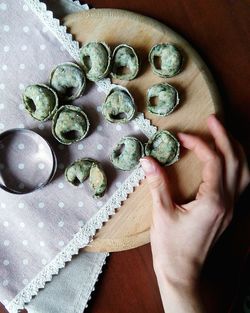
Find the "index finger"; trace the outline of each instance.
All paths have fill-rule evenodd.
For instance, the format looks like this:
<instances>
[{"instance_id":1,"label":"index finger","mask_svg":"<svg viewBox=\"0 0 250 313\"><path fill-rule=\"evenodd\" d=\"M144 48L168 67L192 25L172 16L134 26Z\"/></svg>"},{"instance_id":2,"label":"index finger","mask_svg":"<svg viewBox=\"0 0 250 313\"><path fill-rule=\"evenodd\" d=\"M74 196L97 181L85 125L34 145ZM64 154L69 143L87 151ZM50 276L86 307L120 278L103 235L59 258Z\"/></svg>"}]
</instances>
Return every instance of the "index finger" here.
<instances>
[{"instance_id":1,"label":"index finger","mask_svg":"<svg viewBox=\"0 0 250 313\"><path fill-rule=\"evenodd\" d=\"M225 172L226 180L228 187L232 194L237 194L243 191L246 186L249 182L249 171L246 158L244 151L241 146L237 141L230 137L226 130L217 118L213 115L209 116L207 121L208 127L215 140L215 143L225 159Z\"/></svg>"},{"instance_id":2,"label":"index finger","mask_svg":"<svg viewBox=\"0 0 250 313\"><path fill-rule=\"evenodd\" d=\"M202 177L203 181L209 189L217 191L221 187L222 179L222 164L220 159L218 155L210 146L197 136L188 134L179 133L178 136L183 146L188 149L193 151L197 157L204 165L202 173Z\"/></svg>"}]
</instances>

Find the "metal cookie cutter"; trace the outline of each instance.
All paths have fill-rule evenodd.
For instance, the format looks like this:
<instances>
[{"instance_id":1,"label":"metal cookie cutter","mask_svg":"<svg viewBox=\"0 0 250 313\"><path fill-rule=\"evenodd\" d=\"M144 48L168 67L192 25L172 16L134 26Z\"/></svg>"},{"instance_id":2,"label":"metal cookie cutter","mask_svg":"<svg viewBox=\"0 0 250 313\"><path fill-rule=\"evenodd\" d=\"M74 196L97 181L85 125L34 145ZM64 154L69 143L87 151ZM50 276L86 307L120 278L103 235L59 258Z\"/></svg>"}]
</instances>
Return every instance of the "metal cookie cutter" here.
<instances>
[{"instance_id":1,"label":"metal cookie cutter","mask_svg":"<svg viewBox=\"0 0 250 313\"><path fill-rule=\"evenodd\" d=\"M56 171L57 163L56 157L54 152L49 144L45 139L35 132L27 129L17 128L0 133L0 188L1 188L8 192L16 194L22 194L29 193L35 190L40 189L51 181Z\"/></svg>"}]
</instances>

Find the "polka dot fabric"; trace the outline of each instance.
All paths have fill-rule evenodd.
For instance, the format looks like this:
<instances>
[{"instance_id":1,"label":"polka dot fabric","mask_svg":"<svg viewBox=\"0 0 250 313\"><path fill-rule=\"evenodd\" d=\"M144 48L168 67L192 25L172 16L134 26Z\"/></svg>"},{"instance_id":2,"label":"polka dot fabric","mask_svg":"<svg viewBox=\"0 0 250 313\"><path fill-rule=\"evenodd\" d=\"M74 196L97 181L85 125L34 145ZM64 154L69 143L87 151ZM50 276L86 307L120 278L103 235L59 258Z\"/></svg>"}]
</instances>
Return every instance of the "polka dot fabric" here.
<instances>
[{"instance_id":1,"label":"polka dot fabric","mask_svg":"<svg viewBox=\"0 0 250 313\"><path fill-rule=\"evenodd\" d=\"M12 195L0 189L0 301L6 305L31 282L57 255L71 241L73 237L86 223L107 201L127 177L130 173L115 170L109 160L111 149L122 136L128 135L143 136L133 123L123 126L108 124L102 117L100 109L104 96L101 90L96 88L92 83L88 83L87 91L84 96L73 103L84 109L90 120L90 133L84 140L70 146L64 146L60 144L51 136L51 120L43 123L33 120L25 110L22 102L21 95L24 89L28 84L39 83L48 83L50 72L57 64L68 61L72 61L70 56L53 35L21 0L12 1L0 0L0 36L1 40L0 51L0 132L16 127L32 129L47 139L55 151L58 162L58 169L52 182L43 189L24 195ZM108 190L103 198L96 200L92 198L87 182L76 188L64 182L64 168L80 157L91 157L101 162L108 176ZM17 171L29 171L29 165L16 160L15 167ZM24 153L28 153L26 145L22 142L18 142L15 148ZM38 167L41 172L45 170L45 165L39 162ZM6 153L4 146L0 145L0 154ZM4 170L4 164L0 164L0 170ZM20 184L19 189L26 187Z\"/></svg>"}]
</instances>

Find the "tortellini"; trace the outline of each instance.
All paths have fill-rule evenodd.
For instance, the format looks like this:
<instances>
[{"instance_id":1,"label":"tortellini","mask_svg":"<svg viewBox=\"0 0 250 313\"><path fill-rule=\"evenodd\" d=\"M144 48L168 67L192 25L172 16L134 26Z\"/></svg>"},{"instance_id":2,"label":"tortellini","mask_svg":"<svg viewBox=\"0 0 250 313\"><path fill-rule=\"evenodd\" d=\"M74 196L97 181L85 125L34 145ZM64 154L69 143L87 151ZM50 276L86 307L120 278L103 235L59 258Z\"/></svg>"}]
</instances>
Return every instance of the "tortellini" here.
<instances>
[{"instance_id":1,"label":"tortellini","mask_svg":"<svg viewBox=\"0 0 250 313\"><path fill-rule=\"evenodd\" d=\"M66 62L58 65L56 67L51 73L50 82L51 87L55 90L61 99L65 101L71 101L81 96L85 90L86 84L86 79L84 71L76 64L70 62Z\"/></svg>"},{"instance_id":2,"label":"tortellini","mask_svg":"<svg viewBox=\"0 0 250 313\"><path fill-rule=\"evenodd\" d=\"M123 123L123 124L127 123L134 117L136 109L134 101L132 97L129 92L125 88L118 86L114 88L113 88L107 96L102 106L102 113L105 119L110 122L113 123Z\"/></svg>"},{"instance_id":3,"label":"tortellini","mask_svg":"<svg viewBox=\"0 0 250 313\"><path fill-rule=\"evenodd\" d=\"M54 136L57 140L63 144L68 145L81 140L87 135L89 128L89 121L87 116L83 110L76 106L72 105L65 105L60 108L56 113L53 118L52 123L52 132Z\"/></svg>"},{"instance_id":4,"label":"tortellini","mask_svg":"<svg viewBox=\"0 0 250 313\"><path fill-rule=\"evenodd\" d=\"M139 69L139 62L138 57L134 49L131 47L125 44L121 44L115 48L112 57L112 68L111 75L115 78L122 80L126 80L128 81L133 79L137 76Z\"/></svg>"},{"instance_id":5,"label":"tortellini","mask_svg":"<svg viewBox=\"0 0 250 313\"><path fill-rule=\"evenodd\" d=\"M151 65L153 72L157 75L165 78L172 77L178 74L181 70L182 65L183 63L183 59L182 55L175 45L168 43L160 43L162 44L157 44L153 46L149 53L149 61Z\"/></svg>"},{"instance_id":6,"label":"tortellini","mask_svg":"<svg viewBox=\"0 0 250 313\"><path fill-rule=\"evenodd\" d=\"M175 109L179 102L179 98L177 90L172 86L166 83L160 83L152 86L148 89L147 94L147 107L148 111L154 114L161 116L166 116L168 115Z\"/></svg>"},{"instance_id":7,"label":"tortellini","mask_svg":"<svg viewBox=\"0 0 250 313\"><path fill-rule=\"evenodd\" d=\"M161 130L161 131L156 132L153 137L149 140L145 147L145 152L146 156L151 156L158 160L162 165L166 166L170 165L174 163L178 160L180 151L180 145L177 139L169 132L165 130Z\"/></svg>"},{"instance_id":8,"label":"tortellini","mask_svg":"<svg viewBox=\"0 0 250 313\"><path fill-rule=\"evenodd\" d=\"M92 192L94 198L98 198L102 197L106 191L107 185L107 178L105 173L100 163L90 158L83 158L74 162L66 168L65 173L65 178L68 182L74 186L78 186L82 183L89 177L89 186Z\"/></svg>"},{"instance_id":9,"label":"tortellini","mask_svg":"<svg viewBox=\"0 0 250 313\"><path fill-rule=\"evenodd\" d=\"M139 163L140 158L144 156L144 149L143 145L137 138L133 137L123 137L117 144L114 148L110 157L112 164L117 168L122 170L127 171L131 170L136 167Z\"/></svg>"},{"instance_id":10,"label":"tortellini","mask_svg":"<svg viewBox=\"0 0 250 313\"><path fill-rule=\"evenodd\" d=\"M58 107L58 98L56 93L52 89L45 85L41 84L33 84L35 85L30 85L25 88L23 95L23 101L25 108L34 119L41 121L45 121L49 119L53 116L56 111Z\"/></svg>"},{"instance_id":11,"label":"tortellini","mask_svg":"<svg viewBox=\"0 0 250 313\"><path fill-rule=\"evenodd\" d=\"M90 42L83 45L83 46L80 51L80 59L83 67L86 73L87 78L92 81L97 81L105 77L109 74L111 61L111 52L109 47L103 42Z\"/></svg>"},{"instance_id":12,"label":"tortellini","mask_svg":"<svg viewBox=\"0 0 250 313\"><path fill-rule=\"evenodd\" d=\"M65 177L68 182L74 186L78 186L82 183L88 178L91 166L94 161L93 159L88 158L85 158L75 161L70 165L66 168L65 173Z\"/></svg>"}]
</instances>

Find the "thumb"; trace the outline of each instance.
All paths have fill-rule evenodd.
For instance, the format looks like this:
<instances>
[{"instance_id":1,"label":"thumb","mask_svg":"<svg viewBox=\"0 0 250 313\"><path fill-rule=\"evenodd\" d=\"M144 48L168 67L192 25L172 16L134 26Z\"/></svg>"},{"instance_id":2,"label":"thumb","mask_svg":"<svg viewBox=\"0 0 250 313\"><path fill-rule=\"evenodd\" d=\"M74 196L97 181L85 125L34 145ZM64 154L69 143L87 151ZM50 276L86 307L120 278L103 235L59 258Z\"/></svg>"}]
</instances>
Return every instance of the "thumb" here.
<instances>
[{"instance_id":1,"label":"thumb","mask_svg":"<svg viewBox=\"0 0 250 313\"><path fill-rule=\"evenodd\" d=\"M167 177L165 170L161 167L157 161L150 157L140 158L140 162L146 176L146 180L148 184L152 198L153 204L153 209L172 209L174 206L169 189L169 185Z\"/></svg>"}]
</instances>

